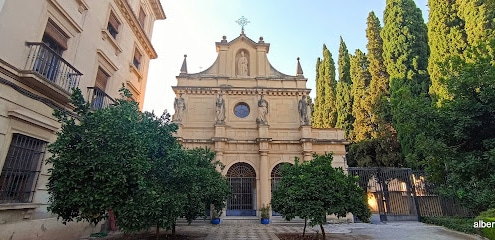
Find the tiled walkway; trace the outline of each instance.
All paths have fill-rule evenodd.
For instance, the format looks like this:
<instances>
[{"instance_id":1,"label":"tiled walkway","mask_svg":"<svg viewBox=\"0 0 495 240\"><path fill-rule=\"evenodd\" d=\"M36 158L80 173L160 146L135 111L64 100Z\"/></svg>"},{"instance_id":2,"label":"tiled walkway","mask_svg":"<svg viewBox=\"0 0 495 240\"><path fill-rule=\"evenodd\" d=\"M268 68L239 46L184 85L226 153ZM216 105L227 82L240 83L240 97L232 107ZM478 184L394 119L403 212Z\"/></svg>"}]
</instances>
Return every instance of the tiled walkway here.
<instances>
[{"instance_id":1,"label":"tiled walkway","mask_svg":"<svg viewBox=\"0 0 495 240\"><path fill-rule=\"evenodd\" d=\"M393 240L397 239L424 240L470 240L483 239L477 236L469 235L449 230L445 228L416 222L390 222L386 224L366 224L362 223L342 224L330 224L325 226L325 232L334 239L368 239ZM212 225L207 222L201 223L194 223L192 226L182 225L177 226L177 234L183 232L208 234L205 240L237 240L260 239L264 240L273 239L271 240L280 239L274 234L279 233L302 233L303 229L303 224L292 224L288 225L280 224L274 224L264 225L250 221L244 223L237 222L233 223L223 222L219 225ZM307 233L315 233L319 231L319 227L312 228L308 226Z\"/></svg>"}]
</instances>

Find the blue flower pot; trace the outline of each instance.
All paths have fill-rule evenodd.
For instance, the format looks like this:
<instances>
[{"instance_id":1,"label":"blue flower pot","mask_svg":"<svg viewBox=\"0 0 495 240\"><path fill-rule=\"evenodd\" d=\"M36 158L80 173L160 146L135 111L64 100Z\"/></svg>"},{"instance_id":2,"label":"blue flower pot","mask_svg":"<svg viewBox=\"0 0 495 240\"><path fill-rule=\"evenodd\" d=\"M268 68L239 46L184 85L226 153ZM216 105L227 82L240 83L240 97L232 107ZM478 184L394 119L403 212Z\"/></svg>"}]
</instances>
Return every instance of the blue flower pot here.
<instances>
[{"instance_id":1,"label":"blue flower pot","mask_svg":"<svg viewBox=\"0 0 495 240\"><path fill-rule=\"evenodd\" d=\"M261 224L269 224L270 223L270 219L268 219L262 218L261 220Z\"/></svg>"},{"instance_id":2,"label":"blue flower pot","mask_svg":"<svg viewBox=\"0 0 495 240\"><path fill-rule=\"evenodd\" d=\"M214 225L220 224L220 218L214 218L216 219L211 219L211 224L216 224Z\"/></svg>"}]
</instances>

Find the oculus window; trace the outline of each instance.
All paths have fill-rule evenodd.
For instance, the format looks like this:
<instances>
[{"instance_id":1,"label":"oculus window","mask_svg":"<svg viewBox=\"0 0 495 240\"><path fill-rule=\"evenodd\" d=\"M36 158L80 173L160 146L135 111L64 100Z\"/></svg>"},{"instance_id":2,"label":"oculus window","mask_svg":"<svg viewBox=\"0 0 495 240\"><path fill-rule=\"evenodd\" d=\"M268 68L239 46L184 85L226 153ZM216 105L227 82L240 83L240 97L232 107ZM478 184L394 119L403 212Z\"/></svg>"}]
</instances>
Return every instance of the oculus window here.
<instances>
[{"instance_id":1,"label":"oculus window","mask_svg":"<svg viewBox=\"0 0 495 240\"><path fill-rule=\"evenodd\" d=\"M241 102L241 103L236 104L234 108L234 113L237 117L241 118L245 118L249 115L250 111L250 110L249 106L245 103Z\"/></svg>"}]
</instances>

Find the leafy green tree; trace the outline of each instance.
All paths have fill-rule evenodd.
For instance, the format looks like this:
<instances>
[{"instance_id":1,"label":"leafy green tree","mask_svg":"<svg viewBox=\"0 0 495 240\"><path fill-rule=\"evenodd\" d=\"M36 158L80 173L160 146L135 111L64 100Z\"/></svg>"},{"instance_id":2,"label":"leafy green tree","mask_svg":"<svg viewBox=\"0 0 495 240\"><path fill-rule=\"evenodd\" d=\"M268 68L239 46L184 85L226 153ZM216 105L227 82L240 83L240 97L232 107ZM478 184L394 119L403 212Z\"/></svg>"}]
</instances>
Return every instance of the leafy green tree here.
<instances>
[{"instance_id":1,"label":"leafy green tree","mask_svg":"<svg viewBox=\"0 0 495 240\"><path fill-rule=\"evenodd\" d=\"M216 169L220 162L214 160L214 152L207 149L198 149L184 150L172 135L178 127L170 122L169 115L165 113L159 117L150 112L140 113L136 102L124 100L130 97L128 90L122 88L123 98L117 100L113 106L92 112L89 111L89 106L82 97L80 90L74 92L72 102L76 107L75 112L80 116L78 121L61 112L54 113L62 124L62 131L58 133L58 139L48 148L53 155L47 161L52 165L48 186L50 197L49 210L58 215L64 222L85 220L95 223L107 218L110 210L115 213L118 226L125 232L134 232L155 226L158 234L160 228L172 229L175 234L176 219L183 216L190 222L196 217L205 215L205 211L210 204L221 206L230 193L230 186L224 177Z\"/></svg>"},{"instance_id":2,"label":"leafy green tree","mask_svg":"<svg viewBox=\"0 0 495 240\"><path fill-rule=\"evenodd\" d=\"M107 212L112 209L116 210L125 203L128 198L138 193L143 186L145 180L144 173L148 172L151 167L146 155L147 151L146 145L140 135L141 131L139 123L142 118L136 103L117 99L117 105L99 111L89 112L89 105L85 102L79 89L75 89L72 102L76 107L75 111L80 117L79 121L62 112L54 113L62 125L61 131L57 133L58 139L49 146L49 151L53 154L46 162L51 165L48 187L50 205L48 209L59 216L64 222L85 220L89 222L96 223L107 218Z\"/></svg>"},{"instance_id":3,"label":"leafy green tree","mask_svg":"<svg viewBox=\"0 0 495 240\"><path fill-rule=\"evenodd\" d=\"M465 22L458 16L459 8L458 0L428 0L429 12L429 20L427 25L428 29L428 43L431 52L428 61L428 72L431 80L430 93L435 101L441 105L442 100L450 97L445 86L441 84L441 79L443 76L440 70L440 63L445 59L452 56L462 56L467 46L467 36L464 27Z\"/></svg>"},{"instance_id":4,"label":"leafy green tree","mask_svg":"<svg viewBox=\"0 0 495 240\"><path fill-rule=\"evenodd\" d=\"M393 131L389 100L390 99L389 82L389 75L384 64L383 53L383 41L380 34L382 28L378 17L372 12L370 12L367 21L366 35L368 40L367 47L368 70L370 74L371 78L367 97L365 99L366 103L365 106L366 111L372 114L370 118L373 138L377 138L382 136L389 135Z\"/></svg>"},{"instance_id":5,"label":"leafy green tree","mask_svg":"<svg viewBox=\"0 0 495 240\"><path fill-rule=\"evenodd\" d=\"M387 0L387 4L384 13L384 26L381 32L381 36L383 40L383 53L384 61L387 71L390 75L390 98L392 119L394 128L397 132L403 154L409 159L422 158L415 152L418 142L419 136L426 133L424 125L418 123L418 119L411 116L418 107L429 107L430 101L427 95L430 82L427 72L427 68L429 49L427 43L427 30L422 15L421 10L417 8L413 0Z\"/></svg>"},{"instance_id":6,"label":"leafy green tree","mask_svg":"<svg viewBox=\"0 0 495 240\"><path fill-rule=\"evenodd\" d=\"M353 125L353 135L351 136L351 140L357 142L361 141L365 139L370 139L372 136L371 114L368 109L366 100L368 96L368 90L371 77L368 70L368 62L367 57L361 50L357 49L354 56L351 57L351 78L353 82L351 90L351 94L353 98L352 112L355 119Z\"/></svg>"},{"instance_id":7,"label":"leafy green tree","mask_svg":"<svg viewBox=\"0 0 495 240\"><path fill-rule=\"evenodd\" d=\"M333 158L332 154L325 154L323 155L314 155L311 161L301 162L296 158L294 165L284 165L281 170L281 179L277 189L272 194L272 206L273 210L280 213L286 220L290 220L298 216L304 219L309 219L310 226L320 225L324 240L325 235L323 224L326 224L326 220L327 215L335 214L338 217L345 217L347 213L352 213L362 221L368 222L371 215L367 205L367 199L365 191L359 187L356 178L346 174L342 168L336 168L332 167L332 162Z\"/></svg>"},{"instance_id":8,"label":"leafy green tree","mask_svg":"<svg viewBox=\"0 0 495 240\"><path fill-rule=\"evenodd\" d=\"M351 85L352 83L350 73L350 56L347 49L346 45L344 41L341 36L340 43L338 61L339 80L336 86L336 99L337 121L335 127L338 128L344 129L345 134L348 138L352 130L352 125L354 120L352 113L352 106Z\"/></svg>"},{"instance_id":9,"label":"leafy green tree","mask_svg":"<svg viewBox=\"0 0 495 240\"><path fill-rule=\"evenodd\" d=\"M443 145L443 152L433 151L439 148L428 147L429 172L433 179L443 184L443 193L461 199L465 205L476 213L491 208L495 207L495 104L495 86L494 82L495 76L495 39L492 39L490 45L482 44L467 49L466 56L467 60L458 56L447 60L442 68L450 78L445 80L449 82L448 90L452 95L452 99L446 100L438 110L443 124L440 132L435 140Z\"/></svg>"}]
</instances>

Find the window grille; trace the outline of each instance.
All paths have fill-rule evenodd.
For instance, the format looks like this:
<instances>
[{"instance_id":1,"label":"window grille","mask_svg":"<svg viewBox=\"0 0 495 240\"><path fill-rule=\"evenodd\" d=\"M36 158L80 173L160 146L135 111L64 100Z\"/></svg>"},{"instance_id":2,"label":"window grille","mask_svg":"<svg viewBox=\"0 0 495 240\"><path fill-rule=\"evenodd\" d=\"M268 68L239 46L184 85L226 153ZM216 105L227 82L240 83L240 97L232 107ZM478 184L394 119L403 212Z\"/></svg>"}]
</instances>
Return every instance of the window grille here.
<instances>
[{"instance_id":1,"label":"window grille","mask_svg":"<svg viewBox=\"0 0 495 240\"><path fill-rule=\"evenodd\" d=\"M46 147L46 142L41 140L20 134L14 132L12 139L0 176L0 203L25 203L32 202L33 195L39 175Z\"/></svg>"}]
</instances>

